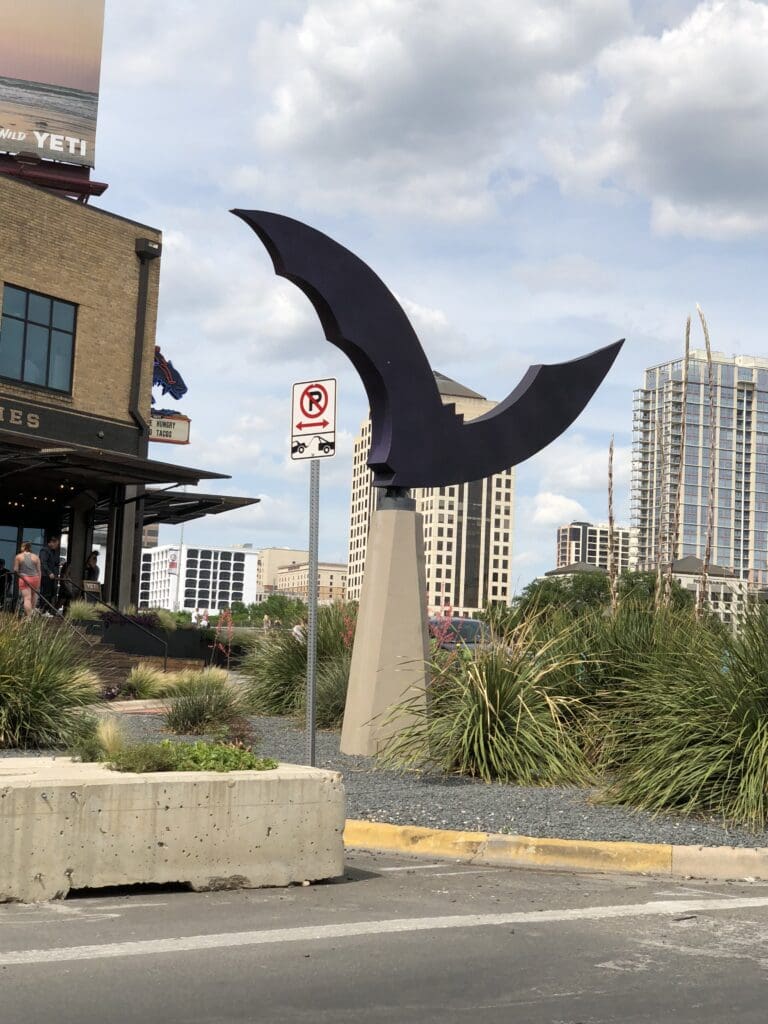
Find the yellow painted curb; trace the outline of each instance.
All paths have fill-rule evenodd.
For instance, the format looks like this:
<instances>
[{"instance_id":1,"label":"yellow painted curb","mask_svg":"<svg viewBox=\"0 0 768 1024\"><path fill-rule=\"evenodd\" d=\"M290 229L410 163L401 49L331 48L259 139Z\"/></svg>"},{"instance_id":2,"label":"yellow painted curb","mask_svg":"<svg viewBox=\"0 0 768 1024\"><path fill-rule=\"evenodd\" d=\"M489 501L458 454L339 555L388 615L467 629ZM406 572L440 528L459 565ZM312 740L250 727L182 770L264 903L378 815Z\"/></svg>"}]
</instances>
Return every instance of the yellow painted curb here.
<instances>
[{"instance_id":1,"label":"yellow painted curb","mask_svg":"<svg viewBox=\"0 0 768 1024\"><path fill-rule=\"evenodd\" d=\"M439 856L453 858L474 859L490 835L486 833L430 829L416 826L402 826L390 824L348 819L345 826L344 839L345 845L349 847L378 849L411 854Z\"/></svg>"},{"instance_id":2,"label":"yellow painted curb","mask_svg":"<svg viewBox=\"0 0 768 1024\"><path fill-rule=\"evenodd\" d=\"M557 839L432 829L347 819L343 840L347 847L454 859L481 865L624 873L717 879L751 879L768 881L768 848L699 847L636 843Z\"/></svg>"}]
</instances>

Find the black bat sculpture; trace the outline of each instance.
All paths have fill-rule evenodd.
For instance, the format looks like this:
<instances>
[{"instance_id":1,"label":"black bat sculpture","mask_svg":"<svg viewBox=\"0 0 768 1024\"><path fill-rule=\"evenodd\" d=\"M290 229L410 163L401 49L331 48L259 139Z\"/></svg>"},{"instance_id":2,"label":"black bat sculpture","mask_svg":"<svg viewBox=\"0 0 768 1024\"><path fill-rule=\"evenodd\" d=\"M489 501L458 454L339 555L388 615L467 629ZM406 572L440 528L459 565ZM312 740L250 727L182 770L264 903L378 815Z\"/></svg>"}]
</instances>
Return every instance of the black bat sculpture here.
<instances>
[{"instance_id":1,"label":"black bat sculpture","mask_svg":"<svg viewBox=\"0 0 768 1024\"><path fill-rule=\"evenodd\" d=\"M233 210L254 229L270 255L276 273L298 285L314 306L327 338L348 356L360 375L369 400L372 425L372 442L368 460L377 487L398 488L441 486L481 479L523 462L557 438L583 411L615 360L624 340L569 362L531 366L513 392L488 413L466 422L452 404L443 404L431 367L417 336L403 309L381 279L357 256L326 235L292 218L270 212Z\"/></svg>"}]
</instances>

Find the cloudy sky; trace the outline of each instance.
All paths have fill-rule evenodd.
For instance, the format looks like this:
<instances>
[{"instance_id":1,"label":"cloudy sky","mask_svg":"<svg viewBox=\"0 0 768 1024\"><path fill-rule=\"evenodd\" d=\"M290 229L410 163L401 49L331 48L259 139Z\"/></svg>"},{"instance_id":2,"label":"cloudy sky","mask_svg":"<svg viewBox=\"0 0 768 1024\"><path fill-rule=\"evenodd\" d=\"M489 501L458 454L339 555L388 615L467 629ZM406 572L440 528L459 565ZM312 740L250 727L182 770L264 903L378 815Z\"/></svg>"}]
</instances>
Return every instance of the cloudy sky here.
<instances>
[{"instance_id":1,"label":"cloudy sky","mask_svg":"<svg viewBox=\"0 0 768 1024\"><path fill-rule=\"evenodd\" d=\"M368 261L404 303L434 367L493 399L504 398L530 363L563 361L625 336L625 350L589 409L560 440L518 469L515 581L519 587L554 563L554 528L574 517L606 518L606 453L611 432L617 441L618 514L627 519L632 395L645 367L680 353L685 317L702 303L717 350L768 356L763 280L768 219L768 5L754 0L514 0L168 0L107 1L95 177L111 184L100 205L165 230L158 340L190 385L181 407L193 418L190 447L153 446L153 455L232 473L222 490L262 496L256 508L187 526L186 538L214 543L306 546L308 465L288 460L290 383L315 376L338 376L340 437L337 457L322 464L321 558L346 561L351 444L367 406L360 383L342 355L324 340L309 302L289 283L275 276L257 237L226 211L235 206L279 210L324 230ZM165 527L163 540L177 539L178 531Z\"/></svg>"}]
</instances>

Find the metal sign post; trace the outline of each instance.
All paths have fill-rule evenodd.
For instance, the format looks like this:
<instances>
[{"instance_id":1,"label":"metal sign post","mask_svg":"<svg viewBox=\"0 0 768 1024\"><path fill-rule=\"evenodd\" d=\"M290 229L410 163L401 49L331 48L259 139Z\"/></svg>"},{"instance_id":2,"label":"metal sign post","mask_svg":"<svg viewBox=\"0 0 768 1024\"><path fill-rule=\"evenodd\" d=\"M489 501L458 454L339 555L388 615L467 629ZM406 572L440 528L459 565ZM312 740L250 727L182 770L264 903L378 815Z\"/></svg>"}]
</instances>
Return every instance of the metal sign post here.
<instances>
[{"instance_id":1,"label":"metal sign post","mask_svg":"<svg viewBox=\"0 0 768 1024\"><path fill-rule=\"evenodd\" d=\"M306 760L310 766L314 766L316 757L316 685L317 663L317 615L319 580L318 559L320 458L334 457L336 444L336 379L324 379L293 384L292 397L291 447L291 460L310 459L308 595L308 616L306 636L307 654L306 697Z\"/></svg>"},{"instance_id":2,"label":"metal sign post","mask_svg":"<svg viewBox=\"0 0 768 1024\"><path fill-rule=\"evenodd\" d=\"M316 712L317 625L318 581L318 547L320 459L313 458L310 463L309 522L308 604L307 643L306 708L306 760L311 767L315 765L316 730L315 726Z\"/></svg>"}]
</instances>

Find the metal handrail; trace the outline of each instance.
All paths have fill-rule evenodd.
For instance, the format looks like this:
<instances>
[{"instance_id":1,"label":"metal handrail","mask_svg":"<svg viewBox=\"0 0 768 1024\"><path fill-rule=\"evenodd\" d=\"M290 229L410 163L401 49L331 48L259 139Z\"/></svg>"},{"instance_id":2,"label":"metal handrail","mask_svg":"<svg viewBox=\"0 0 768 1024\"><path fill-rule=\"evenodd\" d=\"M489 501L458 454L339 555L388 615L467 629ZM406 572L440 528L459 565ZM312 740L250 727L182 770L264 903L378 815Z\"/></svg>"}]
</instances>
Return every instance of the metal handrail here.
<instances>
[{"instance_id":1,"label":"metal handrail","mask_svg":"<svg viewBox=\"0 0 768 1024\"><path fill-rule=\"evenodd\" d=\"M168 645L167 641L155 634L148 628L138 623L132 618L126 615L118 608L99 597L98 602L94 602L102 605L119 616L125 621L150 637L162 645L163 649L163 672L167 673ZM82 595L88 593L71 579L66 580L72 587Z\"/></svg>"},{"instance_id":2,"label":"metal handrail","mask_svg":"<svg viewBox=\"0 0 768 1024\"><path fill-rule=\"evenodd\" d=\"M51 616L61 620L63 619L58 610L38 589L30 585L28 581L30 578L25 576L25 584L36 596L37 601L41 602L51 610ZM89 637L78 629L71 620L67 620L68 626L82 639L89 643ZM21 578L22 574L12 569L7 569L8 576L14 577L17 582Z\"/></svg>"}]
</instances>

